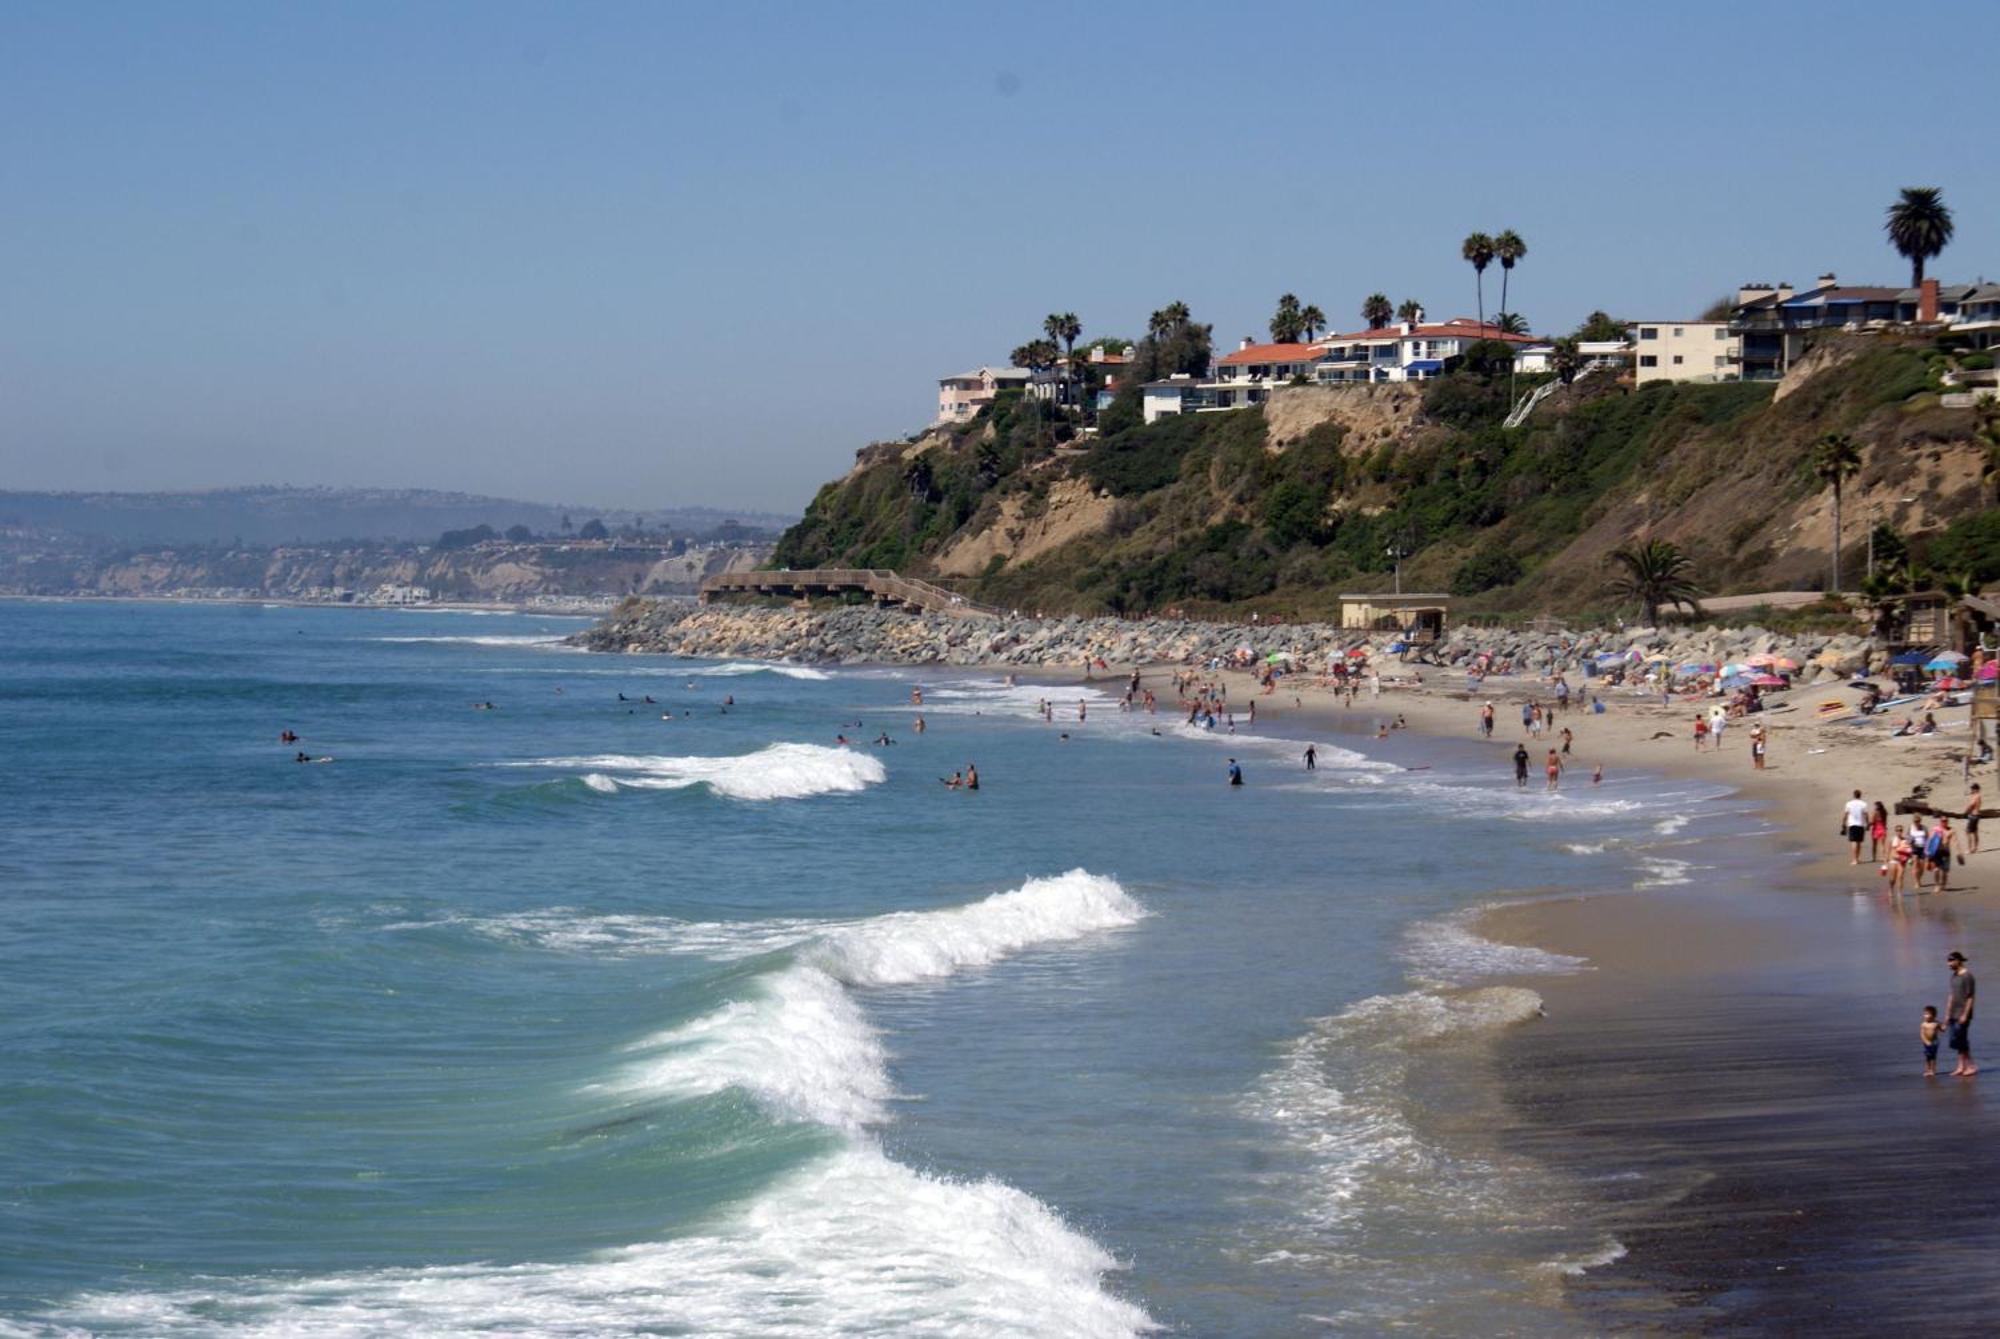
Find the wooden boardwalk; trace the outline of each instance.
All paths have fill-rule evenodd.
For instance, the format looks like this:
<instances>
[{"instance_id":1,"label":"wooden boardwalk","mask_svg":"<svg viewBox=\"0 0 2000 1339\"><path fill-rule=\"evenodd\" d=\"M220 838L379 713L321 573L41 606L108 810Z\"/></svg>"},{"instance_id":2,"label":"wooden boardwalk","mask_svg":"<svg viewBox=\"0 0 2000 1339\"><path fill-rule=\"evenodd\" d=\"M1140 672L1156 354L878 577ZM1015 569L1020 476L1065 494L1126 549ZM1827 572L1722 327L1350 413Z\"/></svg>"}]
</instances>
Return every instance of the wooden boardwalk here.
<instances>
[{"instance_id":1,"label":"wooden boardwalk","mask_svg":"<svg viewBox=\"0 0 2000 1339\"><path fill-rule=\"evenodd\" d=\"M959 617L997 618L1000 611L971 602L943 587L885 569L786 569L726 573L704 579L699 590L699 601L706 605L718 596L732 594L776 595L800 599L858 592L868 594L879 606L896 606Z\"/></svg>"}]
</instances>

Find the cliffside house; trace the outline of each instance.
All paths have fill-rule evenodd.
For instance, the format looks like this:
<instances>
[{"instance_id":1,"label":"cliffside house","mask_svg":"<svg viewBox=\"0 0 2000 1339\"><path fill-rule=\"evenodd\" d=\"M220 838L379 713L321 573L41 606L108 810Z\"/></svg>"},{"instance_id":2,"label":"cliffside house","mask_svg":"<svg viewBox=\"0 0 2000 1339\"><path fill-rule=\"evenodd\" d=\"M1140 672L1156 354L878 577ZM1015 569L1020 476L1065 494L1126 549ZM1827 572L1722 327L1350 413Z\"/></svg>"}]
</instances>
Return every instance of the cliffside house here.
<instances>
[{"instance_id":1,"label":"cliffside house","mask_svg":"<svg viewBox=\"0 0 2000 1339\"><path fill-rule=\"evenodd\" d=\"M1741 342L1730 321L1683 321L1673 322L1642 321L1634 327L1636 383L1642 385L1657 381L1710 382L1737 380L1741 375Z\"/></svg>"},{"instance_id":2,"label":"cliffside house","mask_svg":"<svg viewBox=\"0 0 2000 1339\"><path fill-rule=\"evenodd\" d=\"M1034 375L1029 369L1009 367L997 368L983 366L968 372L942 378L939 382L939 406L936 424L967 422L982 408L991 403L1002 389L1026 389Z\"/></svg>"},{"instance_id":3,"label":"cliffside house","mask_svg":"<svg viewBox=\"0 0 2000 1339\"><path fill-rule=\"evenodd\" d=\"M1209 377L1201 380L1182 374L1143 387L1142 408L1145 423L1150 423L1165 415L1190 412L1210 412L1251 407L1266 402L1271 389L1301 378L1309 381L1325 347L1323 343L1257 343L1246 337L1235 351L1212 362Z\"/></svg>"},{"instance_id":4,"label":"cliffside house","mask_svg":"<svg viewBox=\"0 0 2000 1339\"><path fill-rule=\"evenodd\" d=\"M1816 330L1882 328L1901 321L1903 288L1839 285L1834 274L1826 273L1808 291L1796 292L1787 284L1750 284L1740 288L1729 324L1730 333L1739 341L1741 377L1745 380L1775 380L1804 354L1808 334Z\"/></svg>"},{"instance_id":5,"label":"cliffside house","mask_svg":"<svg viewBox=\"0 0 2000 1339\"><path fill-rule=\"evenodd\" d=\"M1542 343L1533 336L1504 333L1493 324L1462 317L1438 323L1412 322L1334 336L1323 342L1324 353L1314 367L1313 379L1321 384L1401 382L1425 380L1441 374L1448 359L1462 355L1474 342L1493 339L1524 350Z\"/></svg>"}]
</instances>

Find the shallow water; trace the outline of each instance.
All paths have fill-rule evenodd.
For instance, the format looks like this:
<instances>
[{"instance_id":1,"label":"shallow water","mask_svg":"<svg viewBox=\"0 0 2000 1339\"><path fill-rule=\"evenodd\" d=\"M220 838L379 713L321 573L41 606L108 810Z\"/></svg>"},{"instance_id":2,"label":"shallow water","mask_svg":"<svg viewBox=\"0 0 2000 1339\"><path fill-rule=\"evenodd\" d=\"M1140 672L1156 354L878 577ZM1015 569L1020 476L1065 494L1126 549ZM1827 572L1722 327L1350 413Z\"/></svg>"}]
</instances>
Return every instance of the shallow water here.
<instances>
[{"instance_id":1,"label":"shallow water","mask_svg":"<svg viewBox=\"0 0 2000 1339\"><path fill-rule=\"evenodd\" d=\"M141 1333L493 1333L1270 1335L1403 1324L1563 1332L1560 1278L1617 1248L1579 1224L1577 1187L1485 1138L1495 1094L1481 1040L1536 1021L1532 976L1591 964L1478 939L1466 913L1491 900L1686 880L1702 858L1660 825L1732 811L1719 793L1636 776L1558 796L1518 792L1481 754L1403 735L1323 741L1320 771L1303 772L1296 741L1186 731L1167 716L1122 715L1100 686L1008 689L975 672L844 671L582 655L555 642L579 622L356 610L0 603L0 946L1 1315L18 1328ZM972 761L984 785L969 795L937 780ZM911 730L910 686L922 682L928 732ZM1232 754L1251 784L1222 785Z\"/></svg>"}]
</instances>

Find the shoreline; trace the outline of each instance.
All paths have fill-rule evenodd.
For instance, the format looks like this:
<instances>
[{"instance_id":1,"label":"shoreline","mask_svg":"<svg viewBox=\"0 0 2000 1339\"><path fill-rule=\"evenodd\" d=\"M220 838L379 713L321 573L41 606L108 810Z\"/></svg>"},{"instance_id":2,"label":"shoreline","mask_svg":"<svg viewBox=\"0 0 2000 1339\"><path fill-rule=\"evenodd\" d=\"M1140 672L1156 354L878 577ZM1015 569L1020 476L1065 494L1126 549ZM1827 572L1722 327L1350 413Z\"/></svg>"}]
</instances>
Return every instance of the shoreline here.
<instances>
[{"instance_id":1,"label":"shoreline","mask_svg":"<svg viewBox=\"0 0 2000 1339\"><path fill-rule=\"evenodd\" d=\"M1813 708L1841 691L1833 685L1786 694L1791 711L1770 711L1768 770L1752 770L1746 732L1734 721L1723 751L1693 752L1694 701L1610 697L1605 713L1563 712L1555 725L1575 731L1576 783L1588 788L1590 766L1718 784L1767 828L1719 849L1693 824L1662 842L1694 843L1707 865L1691 883L1507 900L1471 919L1481 938L1589 960L1589 972L1504 977L1543 996L1546 1017L1493 1038L1508 1115L1504 1144L1603 1187L1600 1228L1620 1249L1567 1274L1566 1294L1587 1323L1613 1329L1784 1329L1811 1317L1824 1326L1865 1328L1924 1296L1909 1260L1929 1252L1932 1235L1910 1211L1966 1199L1962 1166L1911 1154L1932 1137L1956 1143L1986 1129L1976 1081L1918 1078L1914 1023L1920 1004L1942 1002L1946 948L1962 947L1977 966L1997 937L1990 850L1954 867L1946 891L1890 897L1873 861L1852 865L1835 831L1842 803L1857 784L1871 803L1922 793L1952 812L1964 797L1957 759L1967 709L1939 713L1947 744L1886 738L1887 726L1824 722ZM1339 739L1378 717L1403 717L1412 732L1492 751L1496 775L1506 774L1524 700L1548 696L1540 680L1489 681L1477 696L1427 667L1421 688L1404 677L1348 710L1314 687L1260 698L1259 727L1334 729ZM1972 1268L1959 1291L2000 1304L2000 1282ZM1494 739L1477 736L1478 708L1496 703ZM1258 691L1248 674L1230 678L1230 697ZM1537 788L1547 739L1529 742ZM1976 1234L1985 1250L1995 1234L1982 1223Z\"/></svg>"}]
</instances>

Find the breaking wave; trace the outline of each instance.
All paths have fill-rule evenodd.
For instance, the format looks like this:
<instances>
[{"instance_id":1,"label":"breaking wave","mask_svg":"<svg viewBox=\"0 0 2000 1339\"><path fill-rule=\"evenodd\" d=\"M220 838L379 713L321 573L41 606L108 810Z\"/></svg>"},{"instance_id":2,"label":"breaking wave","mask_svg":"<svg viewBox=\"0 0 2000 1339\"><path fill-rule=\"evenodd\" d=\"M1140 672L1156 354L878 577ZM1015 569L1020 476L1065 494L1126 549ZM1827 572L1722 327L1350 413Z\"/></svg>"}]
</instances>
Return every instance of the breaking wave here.
<instances>
[{"instance_id":1,"label":"breaking wave","mask_svg":"<svg viewBox=\"0 0 2000 1339\"><path fill-rule=\"evenodd\" d=\"M670 756L614 755L541 759L506 765L586 770L581 780L593 790L608 794L623 789L676 790L704 785L718 795L741 800L797 799L832 793L855 793L886 780L886 769L877 757L848 749L797 743L778 743L744 756Z\"/></svg>"}]
</instances>

